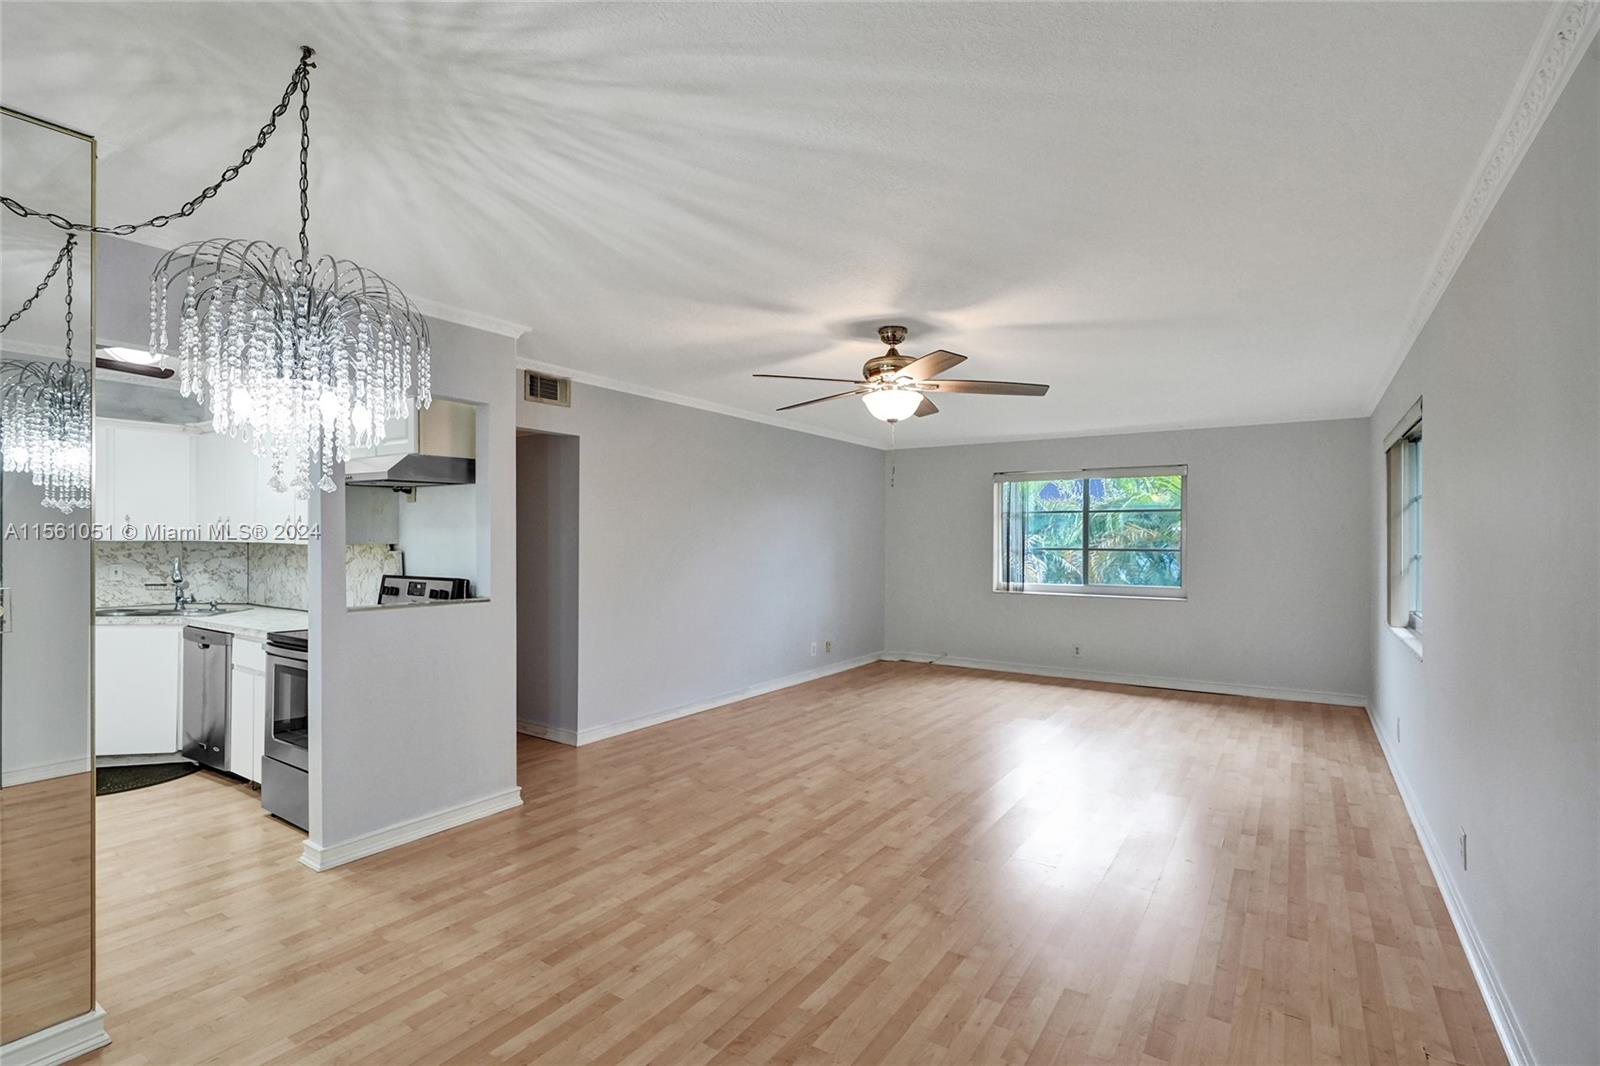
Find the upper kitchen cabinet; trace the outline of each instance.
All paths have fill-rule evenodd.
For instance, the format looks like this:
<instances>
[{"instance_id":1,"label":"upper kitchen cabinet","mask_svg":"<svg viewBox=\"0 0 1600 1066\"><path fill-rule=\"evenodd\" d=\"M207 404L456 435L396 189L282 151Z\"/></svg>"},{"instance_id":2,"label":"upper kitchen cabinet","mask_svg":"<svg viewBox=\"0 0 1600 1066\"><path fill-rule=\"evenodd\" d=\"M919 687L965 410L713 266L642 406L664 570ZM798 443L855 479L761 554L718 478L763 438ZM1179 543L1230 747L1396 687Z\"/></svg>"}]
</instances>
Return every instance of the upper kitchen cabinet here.
<instances>
[{"instance_id":1,"label":"upper kitchen cabinet","mask_svg":"<svg viewBox=\"0 0 1600 1066\"><path fill-rule=\"evenodd\" d=\"M248 445L232 437L212 432L194 434L192 440L195 462L195 515L197 523L204 526L227 522L236 527L242 522L253 521L256 514L257 460Z\"/></svg>"},{"instance_id":2,"label":"upper kitchen cabinet","mask_svg":"<svg viewBox=\"0 0 1600 1066\"><path fill-rule=\"evenodd\" d=\"M192 449L193 435L181 427L100 422L96 430L96 491L97 521L108 528L108 535L114 539L143 540L168 539L194 523L194 475Z\"/></svg>"},{"instance_id":3,"label":"upper kitchen cabinet","mask_svg":"<svg viewBox=\"0 0 1600 1066\"><path fill-rule=\"evenodd\" d=\"M97 478L95 496L97 518L112 539L155 540L180 538L206 540L232 539L286 543L305 542L308 502L269 487L270 465L256 457L247 441L190 427L100 420L95 435Z\"/></svg>"},{"instance_id":4,"label":"upper kitchen cabinet","mask_svg":"<svg viewBox=\"0 0 1600 1066\"><path fill-rule=\"evenodd\" d=\"M370 446L350 448L350 457L355 458L388 455L403 455L417 451L418 427L417 412L413 409L404 417L386 420L380 439Z\"/></svg>"}]
</instances>

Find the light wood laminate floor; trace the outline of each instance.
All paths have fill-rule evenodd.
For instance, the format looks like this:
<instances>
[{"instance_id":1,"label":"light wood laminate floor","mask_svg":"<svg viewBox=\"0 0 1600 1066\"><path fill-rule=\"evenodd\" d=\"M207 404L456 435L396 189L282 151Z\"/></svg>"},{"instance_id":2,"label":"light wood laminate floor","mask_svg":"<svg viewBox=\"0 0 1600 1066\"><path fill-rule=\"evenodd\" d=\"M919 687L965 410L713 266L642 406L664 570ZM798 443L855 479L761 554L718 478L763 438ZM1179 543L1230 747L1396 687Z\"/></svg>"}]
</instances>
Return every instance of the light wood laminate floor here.
<instances>
[{"instance_id":1,"label":"light wood laminate floor","mask_svg":"<svg viewBox=\"0 0 1600 1066\"><path fill-rule=\"evenodd\" d=\"M154 1063L468 1062L1245 1063L1505 1062L1441 899L1364 713L1354 709L1043 680L913 664L881 663L577 750L527 738L517 740L524 807L324 874L297 866L298 835L261 815L253 793L206 774L99 801L99 989L114 1043L89 1061Z\"/></svg>"}]
</instances>

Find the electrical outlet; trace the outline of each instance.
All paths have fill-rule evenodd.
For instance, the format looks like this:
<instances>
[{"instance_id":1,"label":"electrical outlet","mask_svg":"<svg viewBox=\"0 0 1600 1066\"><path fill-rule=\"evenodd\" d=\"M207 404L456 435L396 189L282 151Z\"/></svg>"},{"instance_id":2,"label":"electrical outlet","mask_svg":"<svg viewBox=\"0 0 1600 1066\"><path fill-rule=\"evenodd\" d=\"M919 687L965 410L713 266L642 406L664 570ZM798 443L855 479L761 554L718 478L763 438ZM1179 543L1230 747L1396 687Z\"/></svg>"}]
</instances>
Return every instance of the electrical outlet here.
<instances>
[{"instance_id":1,"label":"electrical outlet","mask_svg":"<svg viewBox=\"0 0 1600 1066\"><path fill-rule=\"evenodd\" d=\"M833 643L830 639L829 641L824 642L824 654L831 654L833 650Z\"/></svg>"},{"instance_id":2,"label":"electrical outlet","mask_svg":"<svg viewBox=\"0 0 1600 1066\"><path fill-rule=\"evenodd\" d=\"M1401 740L1401 721L1398 716L1395 721L1395 738L1397 745Z\"/></svg>"},{"instance_id":3,"label":"electrical outlet","mask_svg":"<svg viewBox=\"0 0 1600 1066\"><path fill-rule=\"evenodd\" d=\"M818 648L817 643L813 641L810 645L810 655L814 657L818 654Z\"/></svg>"},{"instance_id":4,"label":"electrical outlet","mask_svg":"<svg viewBox=\"0 0 1600 1066\"><path fill-rule=\"evenodd\" d=\"M1075 644L1073 650L1075 658L1081 656L1081 646Z\"/></svg>"},{"instance_id":5,"label":"electrical outlet","mask_svg":"<svg viewBox=\"0 0 1600 1066\"><path fill-rule=\"evenodd\" d=\"M1459 831L1459 851L1462 870L1465 871L1468 869L1468 851L1467 830L1462 826Z\"/></svg>"}]
</instances>

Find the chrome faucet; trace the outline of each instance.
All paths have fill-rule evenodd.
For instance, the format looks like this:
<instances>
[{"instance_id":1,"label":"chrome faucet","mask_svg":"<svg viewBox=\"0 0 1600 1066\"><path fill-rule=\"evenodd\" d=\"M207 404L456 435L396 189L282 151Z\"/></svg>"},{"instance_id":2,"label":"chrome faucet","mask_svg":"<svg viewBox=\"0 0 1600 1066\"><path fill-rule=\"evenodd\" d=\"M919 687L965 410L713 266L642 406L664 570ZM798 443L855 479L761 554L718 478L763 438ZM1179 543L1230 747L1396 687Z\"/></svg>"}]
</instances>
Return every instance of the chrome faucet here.
<instances>
[{"instance_id":1,"label":"chrome faucet","mask_svg":"<svg viewBox=\"0 0 1600 1066\"><path fill-rule=\"evenodd\" d=\"M182 611L187 603L193 603L193 597L185 595L184 588L186 581L183 573L181 561L181 556L173 556L172 563L171 583L174 589L174 599L175 609Z\"/></svg>"}]
</instances>

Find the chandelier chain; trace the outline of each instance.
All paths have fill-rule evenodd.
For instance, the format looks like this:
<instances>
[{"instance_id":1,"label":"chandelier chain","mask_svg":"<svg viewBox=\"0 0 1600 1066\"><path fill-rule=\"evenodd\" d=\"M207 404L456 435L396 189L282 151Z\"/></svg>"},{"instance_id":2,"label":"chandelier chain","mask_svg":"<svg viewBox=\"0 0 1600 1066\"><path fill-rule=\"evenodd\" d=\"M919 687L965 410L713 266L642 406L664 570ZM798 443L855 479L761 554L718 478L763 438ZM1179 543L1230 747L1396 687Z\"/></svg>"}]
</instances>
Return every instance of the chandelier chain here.
<instances>
[{"instance_id":1,"label":"chandelier chain","mask_svg":"<svg viewBox=\"0 0 1600 1066\"><path fill-rule=\"evenodd\" d=\"M300 259L298 265L304 273L310 271L310 261L308 235L309 211L309 172L308 168L310 143L309 124L309 77L307 74L300 83L301 103L299 114L301 129L299 160L299 211L300 217L299 240Z\"/></svg>"},{"instance_id":2,"label":"chandelier chain","mask_svg":"<svg viewBox=\"0 0 1600 1066\"><path fill-rule=\"evenodd\" d=\"M65 266L65 359L70 365L73 355L73 290L74 286L73 255L67 254ZM75 241L75 235L69 235L67 242L69 251Z\"/></svg>"},{"instance_id":3,"label":"chandelier chain","mask_svg":"<svg viewBox=\"0 0 1600 1066\"><path fill-rule=\"evenodd\" d=\"M216 196L223 185L235 179L276 131L278 121L288 110L297 91L302 94L302 176L305 164L305 143L304 122L307 116L304 100L309 87L310 70L316 66L310 59L316 53L310 46L301 46L302 56L278 104L273 110L267 123L261 127L254 144L244 149L238 162L226 167L217 180L173 212L154 216L142 222L105 226L74 222L60 214L31 208L10 197L0 196L0 204L19 217L43 219L60 230L126 236L146 228L160 228L179 218L189 217L206 201Z\"/></svg>"},{"instance_id":4,"label":"chandelier chain","mask_svg":"<svg viewBox=\"0 0 1600 1066\"><path fill-rule=\"evenodd\" d=\"M64 262L67 266L68 312L68 327L69 331L68 348L70 352L70 323L71 261L77 237L70 233L55 260L33 293L16 312L10 315L0 327L0 334L4 332L24 315L43 294Z\"/></svg>"}]
</instances>

